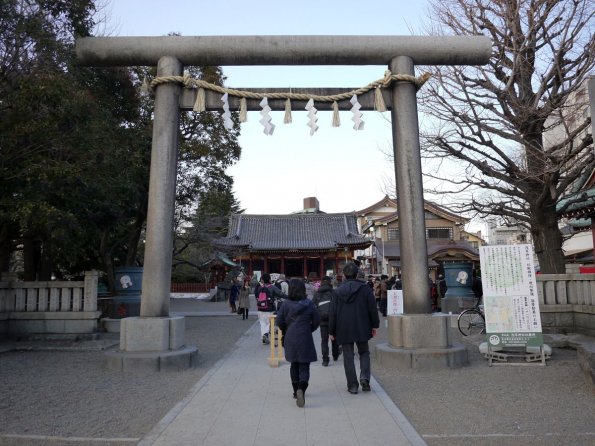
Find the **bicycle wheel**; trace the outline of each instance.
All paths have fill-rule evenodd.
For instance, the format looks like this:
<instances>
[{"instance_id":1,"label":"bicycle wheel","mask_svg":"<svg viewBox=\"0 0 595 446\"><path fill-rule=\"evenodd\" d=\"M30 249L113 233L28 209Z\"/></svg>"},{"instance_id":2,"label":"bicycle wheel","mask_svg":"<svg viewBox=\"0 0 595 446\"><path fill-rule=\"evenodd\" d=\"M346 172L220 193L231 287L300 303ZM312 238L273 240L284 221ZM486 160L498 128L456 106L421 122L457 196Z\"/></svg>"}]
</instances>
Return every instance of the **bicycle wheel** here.
<instances>
[{"instance_id":1,"label":"bicycle wheel","mask_svg":"<svg viewBox=\"0 0 595 446\"><path fill-rule=\"evenodd\" d=\"M465 310L458 316L458 327L460 332L465 336L483 333L485 330L485 320L484 316L478 309L474 308L469 309Z\"/></svg>"}]
</instances>

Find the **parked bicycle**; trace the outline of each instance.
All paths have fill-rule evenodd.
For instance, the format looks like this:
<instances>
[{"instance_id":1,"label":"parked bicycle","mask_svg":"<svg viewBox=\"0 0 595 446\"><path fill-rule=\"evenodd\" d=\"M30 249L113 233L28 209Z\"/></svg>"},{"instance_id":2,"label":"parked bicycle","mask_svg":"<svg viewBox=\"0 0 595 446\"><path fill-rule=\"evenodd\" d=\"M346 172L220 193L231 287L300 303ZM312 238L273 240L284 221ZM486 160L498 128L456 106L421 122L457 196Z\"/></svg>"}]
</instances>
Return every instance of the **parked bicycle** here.
<instances>
[{"instance_id":1,"label":"parked bicycle","mask_svg":"<svg viewBox=\"0 0 595 446\"><path fill-rule=\"evenodd\" d=\"M485 318L483 309L483 305L480 305L480 301L479 299L474 307L465 310L460 313L457 320L458 328L462 335L466 336L484 333L486 328L485 322Z\"/></svg>"}]
</instances>

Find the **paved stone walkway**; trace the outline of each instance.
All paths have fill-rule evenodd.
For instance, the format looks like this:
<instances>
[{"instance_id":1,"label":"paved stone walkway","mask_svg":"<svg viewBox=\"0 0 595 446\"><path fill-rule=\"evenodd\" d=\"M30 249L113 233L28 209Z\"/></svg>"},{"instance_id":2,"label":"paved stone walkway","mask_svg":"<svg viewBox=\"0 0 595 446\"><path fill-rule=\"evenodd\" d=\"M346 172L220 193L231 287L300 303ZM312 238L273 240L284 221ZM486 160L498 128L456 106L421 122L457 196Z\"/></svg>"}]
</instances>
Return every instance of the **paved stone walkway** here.
<instances>
[{"instance_id":1,"label":"paved stone walkway","mask_svg":"<svg viewBox=\"0 0 595 446\"><path fill-rule=\"evenodd\" d=\"M215 445L219 446L254 445L340 445L344 446L397 445L426 445L424 441L375 380L371 382L372 391L348 394L341 360L323 368L320 361L311 365L311 384L306 393L305 408L298 408L293 398L289 375L289 364L283 361L278 368L269 367L270 348L256 341L260 338L258 324L254 324L238 342L236 349L218 363L193 388L187 397L176 406L141 440L140 445ZM315 342L318 347L320 342L316 332Z\"/></svg>"}]
</instances>

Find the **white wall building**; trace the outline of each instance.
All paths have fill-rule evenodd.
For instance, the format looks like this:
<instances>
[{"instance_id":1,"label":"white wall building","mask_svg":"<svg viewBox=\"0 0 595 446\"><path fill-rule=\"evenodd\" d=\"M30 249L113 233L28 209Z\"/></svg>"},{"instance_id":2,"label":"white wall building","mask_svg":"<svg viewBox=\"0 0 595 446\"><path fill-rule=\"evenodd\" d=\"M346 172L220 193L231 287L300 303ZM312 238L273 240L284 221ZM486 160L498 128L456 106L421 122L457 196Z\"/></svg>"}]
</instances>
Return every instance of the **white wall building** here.
<instances>
[{"instance_id":1,"label":"white wall building","mask_svg":"<svg viewBox=\"0 0 595 446\"><path fill-rule=\"evenodd\" d=\"M527 244L531 244L533 243L531 235L528 229L521 226L498 226L494 224L488 224L488 241L489 245L504 245Z\"/></svg>"}]
</instances>

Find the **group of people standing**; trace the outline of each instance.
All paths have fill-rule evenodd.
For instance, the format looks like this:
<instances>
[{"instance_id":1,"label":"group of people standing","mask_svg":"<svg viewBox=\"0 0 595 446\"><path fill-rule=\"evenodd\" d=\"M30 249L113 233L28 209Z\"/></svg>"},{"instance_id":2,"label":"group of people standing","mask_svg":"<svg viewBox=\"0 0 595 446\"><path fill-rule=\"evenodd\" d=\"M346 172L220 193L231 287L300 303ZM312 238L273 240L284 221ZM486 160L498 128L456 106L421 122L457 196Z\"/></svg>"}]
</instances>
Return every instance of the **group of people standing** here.
<instances>
[{"instance_id":1,"label":"group of people standing","mask_svg":"<svg viewBox=\"0 0 595 446\"><path fill-rule=\"evenodd\" d=\"M287 293L270 283L270 274L263 274L260 282L255 288L262 340L265 344L269 342L269 317L272 312L276 312L276 323L283 333L283 343L286 359L290 364L290 378L297 407L305 406L305 394L310 378L310 364L318 360L312 332L321 329L321 339L322 365L328 367L331 355L336 362L342 353L348 393L357 394L360 386L363 391L370 391L370 379L371 375L369 341L375 335L379 325L379 317L373 292L363 281L357 280L359 269L354 263L347 263L343 270L344 282L334 290L331 277L323 277L320 286L311 299L308 295L305 281L301 279L292 279L288 282ZM259 298L262 294L270 295L271 301L279 303L265 306L259 302ZM360 372L358 377L354 360L356 347L360 361Z\"/></svg>"},{"instance_id":2,"label":"group of people standing","mask_svg":"<svg viewBox=\"0 0 595 446\"><path fill-rule=\"evenodd\" d=\"M370 274L366 283L373 291L377 303L378 309L385 318L387 316L388 290L402 290L402 281L401 274L392 276L389 280L388 275L382 275L374 280ZM435 283L431 278L428 278L432 312L441 312L441 300L445 295L447 288L446 282L443 275L439 274L438 278Z\"/></svg>"}]
</instances>

